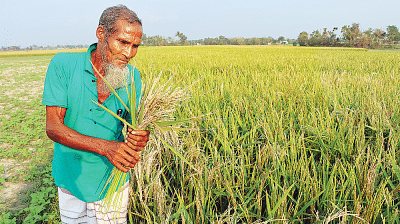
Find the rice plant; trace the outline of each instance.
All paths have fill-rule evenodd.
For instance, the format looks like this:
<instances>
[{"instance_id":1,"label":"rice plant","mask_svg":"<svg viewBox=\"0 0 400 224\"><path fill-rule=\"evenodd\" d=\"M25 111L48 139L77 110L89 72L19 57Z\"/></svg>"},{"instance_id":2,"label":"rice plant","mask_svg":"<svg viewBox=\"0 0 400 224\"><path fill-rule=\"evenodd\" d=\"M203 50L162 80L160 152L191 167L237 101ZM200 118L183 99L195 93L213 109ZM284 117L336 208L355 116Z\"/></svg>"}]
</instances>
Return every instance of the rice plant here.
<instances>
[{"instance_id":1,"label":"rice plant","mask_svg":"<svg viewBox=\"0 0 400 224\"><path fill-rule=\"evenodd\" d=\"M138 108L137 109L135 83L133 76L133 69L132 71L130 84L127 80L124 87L127 93L129 103L127 106L112 86L107 81L103 75L92 65L95 71L105 83L110 90L123 105L131 117L131 123L118 115L93 99L93 102L121 121L125 125L122 131L125 138L128 126L133 130L148 130L152 132L153 137L167 145L169 149L184 161L191 165L181 154L168 144L168 135L165 131L171 131L182 128L176 126L186 122L191 122L195 117L176 120L173 114L182 101L188 100L190 97L189 93L190 87L183 88L173 85L168 81L164 83L160 83L160 75L156 77L148 77L147 81L143 84ZM108 212L111 205L114 205L118 208L120 204L123 185L122 182L126 179L128 174L114 167L101 194L101 197L105 189L103 204ZM113 197L115 192L117 192L117 196Z\"/></svg>"},{"instance_id":2,"label":"rice plant","mask_svg":"<svg viewBox=\"0 0 400 224\"><path fill-rule=\"evenodd\" d=\"M183 118L195 114L213 113L214 119L197 121L196 126L202 132L180 131L176 151L180 152L193 167L169 151L167 146L157 141L148 145L153 150L146 150L146 154L132 177L132 197L130 213L132 223L259 223L263 222L302 223L329 223L333 222L356 223L399 223L400 190L399 159L399 68L400 56L396 53L371 52L361 49L325 48L230 46L194 46L188 47L172 47L142 48L136 58L136 64L144 76L163 69L165 75L174 74L182 87L203 76L202 80L192 91L193 97L186 106L176 111L175 116Z\"/></svg>"}]
</instances>

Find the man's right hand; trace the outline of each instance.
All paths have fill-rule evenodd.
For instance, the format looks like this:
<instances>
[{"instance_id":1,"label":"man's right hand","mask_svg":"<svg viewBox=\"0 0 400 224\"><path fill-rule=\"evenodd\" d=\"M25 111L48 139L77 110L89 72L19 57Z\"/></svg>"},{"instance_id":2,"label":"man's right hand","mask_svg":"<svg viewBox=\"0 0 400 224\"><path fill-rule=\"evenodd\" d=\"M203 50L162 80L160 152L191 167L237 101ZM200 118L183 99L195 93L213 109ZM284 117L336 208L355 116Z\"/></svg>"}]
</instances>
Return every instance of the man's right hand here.
<instances>
[{"instance_id":1,"label":"man's right hand","mask_svg":"<svg viewBox=\"0 0 400 224\"><path fill-rule=\"evenodd\" d=\"M136 164L140 161L140 157L139 152L136 151L129 147L126 143L122 142L114 142L114 141L109 144L109 148L103 151L103 156L104 156L117 168L123 172L128 172L130 168L134 168Z\"/></svg>"},{"instance_id":2,"label":"man's right hand","mask_svg":"<svg viewBox=\"0 0 400 224\"><path fill-rule=\"evenodd\" d=\"M64 123L64 119L66 112L66 108L47 106L46 109L46 132L49 138L54 141L74 149L96 153L104 156L117 168L124 172L128 172L129 168L133 168L140 160L139 152L145 145L144 141L147 142L148 138L148 132L146 137L143 141L142 137L138 139L136 135L132 135L133 137L128 143L113 141L109 141L80 134L76 131L68 127Z\"/></svg>"}]
</instances>

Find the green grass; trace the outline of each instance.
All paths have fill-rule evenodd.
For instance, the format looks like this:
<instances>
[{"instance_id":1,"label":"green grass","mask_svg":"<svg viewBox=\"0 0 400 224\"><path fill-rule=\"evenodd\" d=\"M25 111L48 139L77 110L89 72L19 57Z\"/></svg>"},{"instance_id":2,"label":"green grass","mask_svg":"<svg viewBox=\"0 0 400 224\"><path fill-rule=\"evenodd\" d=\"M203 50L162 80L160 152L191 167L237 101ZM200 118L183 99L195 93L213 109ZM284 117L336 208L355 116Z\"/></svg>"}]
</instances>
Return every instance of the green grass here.
<instances>
[{"instance_id":1,"label":"green grass","mask_svg":"<svg viewBox=\"0 0 400 224\"><path fill-rule=\"evenodd\" d=\"M185 47L141 47L135 60L143 78L162 70L164 81L172 74L176 83L185 87L200 78L203 80L193 87L193 98L176 113L176 117L182 118L211 113L210 119L199 120L195 126L203 131L178 132L181 145L174 143L176 149L193 165L194 169L160 142L153 143L142 154L142 162L136 167L132 180L133 196L131 204L130 220L134 223L141 221L159 223L253 223L259 221L269 221L297 223L339 222L352 223L399 223L400 191L399 142L399 89L400 55L396 52L367 51L362 49L248 46L189 46ZM1 86L0 141L8 146L0 148L1 157L30 161L39 169L25 170L34 173L40 172L40 158L51 156L51 144L44 133L44 109L40 104L40 92L31 95L27 89L43 85L45 68L51 56L16 57L0 58ZM56 214L54 207L56 199L52 198L41 216ZM21 221L32 212L26 212L16 216ZM4 71L15 70L12 76L4 76ZM46 188L39 191L45 194Z\"/></svg>"},{"instance_id":2,"label":"green grass","mask_svg":"<svg viewBox=\"0 0 400 224\"><path fill-rule=\"evenodd\" d=\"M0 72L1 76L0 95L0 163L8 163L6 168L3 164L4 170L3 181L0 186L4 188L0 192L0 223L24 223L59 222L56 191L53 179L50 175L51 169L52 143L45 134L45 107L41 105L41 101L45 72L51 57L47 56L0 58ZM13 186L20 186L22 183L24 187L18 187L11 198L5 197L4 192Z\"/></svg>"}]
</instances>

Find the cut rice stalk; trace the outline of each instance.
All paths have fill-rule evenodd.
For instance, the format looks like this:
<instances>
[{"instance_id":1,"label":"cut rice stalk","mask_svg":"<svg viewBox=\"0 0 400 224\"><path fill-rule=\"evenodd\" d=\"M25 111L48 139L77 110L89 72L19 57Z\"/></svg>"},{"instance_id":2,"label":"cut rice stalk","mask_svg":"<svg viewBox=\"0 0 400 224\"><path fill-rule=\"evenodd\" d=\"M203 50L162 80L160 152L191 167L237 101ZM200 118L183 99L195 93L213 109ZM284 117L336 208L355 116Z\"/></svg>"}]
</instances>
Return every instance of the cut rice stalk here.
<instances>
[{"instance_id":1,"label":"cut rice stalk","mask_svg":"<svg viewBox=\"0 0 400 224\"><path fill-rule=\"evenodd\" d=\"M126 139L126 130L128 126L134 130L157 130L161 133L164 133L164 131L171 130L178 125L192 122L198 118L189 118L176 120L173 115L180 103L190 98L189 89L184 90L180 87L175 86L172 88L169 86L171 79L166 83L160 85L161 73L155 78L151 77L143 84L138 109L136 109L136 92L134 78L133 74L131 72L131 92L128 88L128 82L126 85L128 100L130 108L126 106L116 92L103 76L99 75L110 89L131 115L132 123L130 123L102 105L93 100L93 102L124 123L123 135ZM128 174L114 167L100 196L103 196L105 189L108 187L103 200L103 205L106 209L108 211L111 205L117 208L121 208L121 203L120 196L113 197L116 191L118 195L122 193L123 181L125 180ZM192 164L188 161L177 151L162 138L162 136L158 136L163 143L167 145L169 149L193 169L196 170ZM177 129L184 130L190 130L182 127L177 127Z\"/></svg>"}]
</instances>

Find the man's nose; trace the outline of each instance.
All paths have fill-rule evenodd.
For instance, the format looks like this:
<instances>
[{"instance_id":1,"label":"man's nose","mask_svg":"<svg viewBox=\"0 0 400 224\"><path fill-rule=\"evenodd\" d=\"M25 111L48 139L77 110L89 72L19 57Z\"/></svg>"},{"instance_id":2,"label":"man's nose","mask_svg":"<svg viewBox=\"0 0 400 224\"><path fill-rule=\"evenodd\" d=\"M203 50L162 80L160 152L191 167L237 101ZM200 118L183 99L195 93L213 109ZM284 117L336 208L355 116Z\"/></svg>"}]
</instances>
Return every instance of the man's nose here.
<instances>
[{"instance_id":1,"label":"man's nose","mask_svg":"<svg viewBox=\"0 0 400 224\"><path fill-rule=\"evenodd\" d=\"M124 49L123 53L126 58L130 59L134 57L136 53L136 51L135 47L128 47Z\"/></svg>"}]
</instances>

